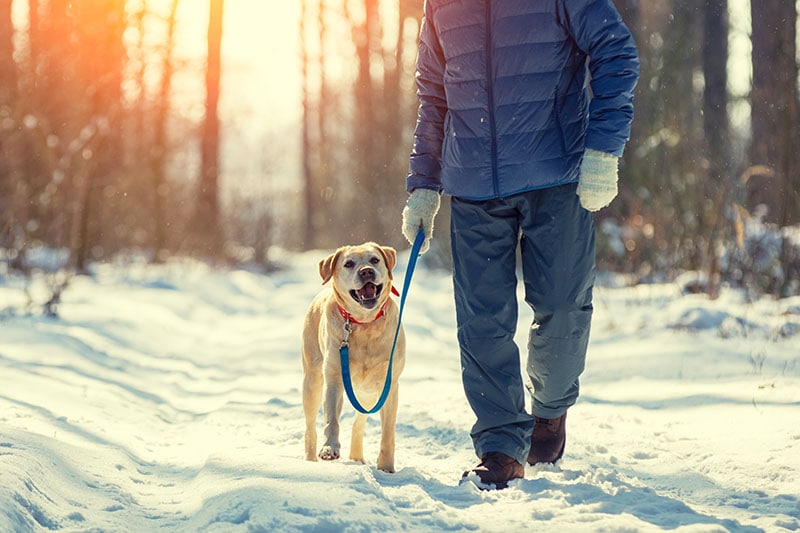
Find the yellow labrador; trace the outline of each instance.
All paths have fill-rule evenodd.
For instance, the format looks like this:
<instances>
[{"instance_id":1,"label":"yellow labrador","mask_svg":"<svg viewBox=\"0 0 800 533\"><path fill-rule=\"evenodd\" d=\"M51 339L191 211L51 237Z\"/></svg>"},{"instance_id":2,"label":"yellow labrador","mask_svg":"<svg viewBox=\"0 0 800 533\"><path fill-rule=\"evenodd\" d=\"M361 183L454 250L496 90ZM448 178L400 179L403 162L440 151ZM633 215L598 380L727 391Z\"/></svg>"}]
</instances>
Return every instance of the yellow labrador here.
<instances>
[{"instance_id":1,"label":"yellow labrador","mask_svg":"<svg viewBox=\"0 0 800 533\"><path fill-rule=\"evenodd\" d=\"M384 387L399 311L397 304L390 297L392 290L392 270L396 263L396 249L369 242L362 245L343 247L319 262L319 272L324 284L332 280L332 284L315 297L307 311L303 329L302 356L304 372L303 391L303 404L306 422L305 453L307 461L334 460L340 458L339 425L344 393L339 349L345 336L345 323L350 321L349 346L350 373L354 392L360 404L368 410L375 405ZM381 426L381 442L376 468L388 472L394 472L395 426L398 403L398 379L405 364L405 338L401 328L394 355L390 392L380 412ZM350 459L364 463L363 440L366 415L356 411L351 438ZM324 443L317 453L316 415L323 401L324 390Z\"/></svg>"}]
</instances>

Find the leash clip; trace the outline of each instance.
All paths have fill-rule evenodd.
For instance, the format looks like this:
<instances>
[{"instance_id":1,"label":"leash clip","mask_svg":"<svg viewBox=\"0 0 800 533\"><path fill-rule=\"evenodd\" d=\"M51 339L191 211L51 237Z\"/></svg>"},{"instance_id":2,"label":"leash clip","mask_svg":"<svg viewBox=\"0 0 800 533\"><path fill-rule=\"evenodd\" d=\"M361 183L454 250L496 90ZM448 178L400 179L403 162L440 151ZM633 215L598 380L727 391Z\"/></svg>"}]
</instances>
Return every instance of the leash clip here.
<instances>
[{"instance_id":1,"label":"leash clip","mask_svg":"<svg viewBox=\"0 0 800 533\"><path fill-rule=\"evenodd\" d=\"M340 345L340 349L343 348L348 347L349 343L349 336L352 331L352 325L349 316L345 321L343 327L344 331L344 335Z\"/></svg>"}]
</instances>

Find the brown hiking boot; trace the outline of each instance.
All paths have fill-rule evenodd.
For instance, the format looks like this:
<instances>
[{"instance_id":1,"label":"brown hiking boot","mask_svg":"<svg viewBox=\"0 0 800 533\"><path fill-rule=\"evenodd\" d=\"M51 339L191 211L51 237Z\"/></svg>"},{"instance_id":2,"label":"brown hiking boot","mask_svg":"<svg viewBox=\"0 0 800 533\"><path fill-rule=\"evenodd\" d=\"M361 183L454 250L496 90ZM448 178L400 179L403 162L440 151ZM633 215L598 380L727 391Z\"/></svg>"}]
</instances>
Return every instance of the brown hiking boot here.
<instances>
[{"instance_id":1,"label":"brown hiking boot","mask_svg":"<svg viewBox=\"0 0 800 533\"><path fill-rule=\"evenodd\" d=\"M462 481L474 474L478 476L481 483L477 485L481 490L502 489L507 487L510 480L524 477L524 467L513 458L500 452L489 452L483 455L479 463L474 469L464 472L462 477Z\"/></svg>"},{"instance_id":2,"label":"brown hiking boot","mask_svg":"<svg viewBox=\"0 0 800 533\"><path fill-rule=\"evenodd\" d=\"M566 412L561 417L554 419L548 419L536 417L533 432L531 438L531 446L527 461L531 466L541 463L554 463L562 457L565 449L566 433L565 425L566 419Z\"/></svg>"}]
</instances>

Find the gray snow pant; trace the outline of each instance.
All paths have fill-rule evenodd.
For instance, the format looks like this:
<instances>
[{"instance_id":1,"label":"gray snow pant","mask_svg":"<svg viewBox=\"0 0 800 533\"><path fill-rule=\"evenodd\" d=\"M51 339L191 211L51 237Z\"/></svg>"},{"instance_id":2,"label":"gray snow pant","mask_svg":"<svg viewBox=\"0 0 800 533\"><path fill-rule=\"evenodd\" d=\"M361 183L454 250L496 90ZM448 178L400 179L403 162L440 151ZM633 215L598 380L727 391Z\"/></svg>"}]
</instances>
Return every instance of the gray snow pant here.
<instances>
[{"instance_id":1,"label":"gray snow pant","mask_svg":"<svg viewBox=\"0 0 800 533\"><path fill-rule=\"evenodd\" d=\"M462 368L462 381L466 396L477 418L471 433L477 456L496 450L515 458L524 465L527 458L534 417L526 412L519 351L514 339L518 315L516 263L516 251L519 243L526 300L534 315L529 337L527 370L533 384L532 407L534 415L545 418L557 418L576 402L579 392L579 375L583 372L592 316L592 289L595 273L594 227L591 213L581 208L574 183L524 193L510 197L485 201L452 200L451 233L455 303Z\"/></svg>"}]
</instances>

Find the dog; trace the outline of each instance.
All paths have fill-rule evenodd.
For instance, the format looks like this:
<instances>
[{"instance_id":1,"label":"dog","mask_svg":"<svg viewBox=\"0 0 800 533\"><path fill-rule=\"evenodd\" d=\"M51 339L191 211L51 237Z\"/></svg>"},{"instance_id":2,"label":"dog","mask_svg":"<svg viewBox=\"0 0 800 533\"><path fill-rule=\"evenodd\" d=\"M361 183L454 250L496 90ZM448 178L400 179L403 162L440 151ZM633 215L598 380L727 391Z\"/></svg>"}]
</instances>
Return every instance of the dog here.
<instances>
[{"instance_id":1,"label":"dog","mask_svg":"<svg viewBox=\"0 0 800 533\"><path fill-rule=\"evenodd\" d=\"M312 300L305 315L302 337L303 387L303 404L306 426L304 441L306 459L331 461L340 458L339 421L342 410L344 390L340 357L340 348L345 337L349 345L350 374L354 393L360 404L368 410L375 405L384 388L391 352L399 317L399 309L392 297L392 272L397 260L396 249L368 242L361 245L341 247L318 263L323 285L333 282ZM390 473L394 472L395 428L398 405L398 379L405 365L405 337L402 328L398 332L392 367L391 389L380 411L381 429L380 449L377 459L377 469ZM364 464L363 439L366 415L356 411L351 438L350 459ZM324 399L324 442L317 452L316 417ZM350 334L345 334L345 326L349 322Z\"/></svg>"}]
</instances>

